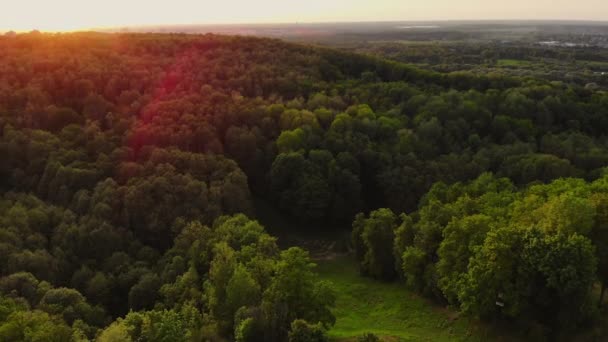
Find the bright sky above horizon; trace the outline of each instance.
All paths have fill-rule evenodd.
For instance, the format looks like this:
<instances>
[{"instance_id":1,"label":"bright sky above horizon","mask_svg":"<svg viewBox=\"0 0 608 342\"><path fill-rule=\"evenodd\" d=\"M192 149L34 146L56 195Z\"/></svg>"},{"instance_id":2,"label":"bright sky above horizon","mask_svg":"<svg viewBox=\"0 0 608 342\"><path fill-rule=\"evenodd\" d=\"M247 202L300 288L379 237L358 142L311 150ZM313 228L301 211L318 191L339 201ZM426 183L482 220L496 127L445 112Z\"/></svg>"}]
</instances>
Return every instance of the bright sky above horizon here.
<instances>
[{"instance_id":1,"label":"bright sky above horizon","mask_svg":"<svg viewBox=\"0 0 608 342\"><path fill-rule=\"evenodd\" d=\"M409 0L173 0L169 1L137 0L0 0L0 30L30 30L35 29L53 31L122 26L178 24L259 23L326 22L349 21L428 20L487 20L520 19L593 20L608 21L608 0Z\"/></svg>"}]
</instances>

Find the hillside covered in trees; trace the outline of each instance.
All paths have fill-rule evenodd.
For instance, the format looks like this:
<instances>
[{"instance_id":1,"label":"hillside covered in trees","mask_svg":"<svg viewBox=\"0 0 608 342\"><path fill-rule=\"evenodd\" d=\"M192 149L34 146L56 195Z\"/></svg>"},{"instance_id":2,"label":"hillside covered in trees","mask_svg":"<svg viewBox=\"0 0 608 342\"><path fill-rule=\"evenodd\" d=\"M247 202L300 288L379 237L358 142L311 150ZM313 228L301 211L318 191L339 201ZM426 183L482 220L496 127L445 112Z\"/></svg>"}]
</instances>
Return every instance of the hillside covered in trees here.
<instances>
[{"instance_id":1,"label":"hillside covered in trees","mask_svg":"<svg viewBox=\"0 0 608 342\"><path fill-rule=\"evenodd\" d=\"M363 275L394 281L480 319L526 322L540 335L550 337L591 326L600 318L594 284L605 290L608 243L607 236L608 94L590 87L532 78L427 71L396 62L329 49L265 39L209 35L114 34L32 34L0 36L0 341L201 341L205 340L270 341L322 341L335 320L331 310L335 297L329 285L317 279L309 252L296 247L283 250L255 219L254 198L263 198L291 219L324 226L353 227L353 247Z\"/></svg>"}]
</instances>

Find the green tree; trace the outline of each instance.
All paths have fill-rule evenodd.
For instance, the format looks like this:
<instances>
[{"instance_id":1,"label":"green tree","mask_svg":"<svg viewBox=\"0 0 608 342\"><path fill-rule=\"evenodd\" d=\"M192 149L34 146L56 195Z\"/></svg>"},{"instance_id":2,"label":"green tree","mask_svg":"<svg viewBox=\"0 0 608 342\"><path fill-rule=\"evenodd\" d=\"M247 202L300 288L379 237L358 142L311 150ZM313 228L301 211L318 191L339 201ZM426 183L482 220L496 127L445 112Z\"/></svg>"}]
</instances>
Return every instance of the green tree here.
<instances>
[{"instance_id":1,"label":"green tree","mask_svg":"<svg viewBox=\"0 0 608 342\"><path fill-rule=\"evenodd\" d=\"M474 215L459 219L455 219L451 221L443 231L444 238L441 243L438 252L439 260L437 264L437 272L439 277L438 284L443 294L451 303L456 304L460 286L468 270L469 260L484 241L487 233L491 229L492 218L484 215Z\"/></svg>"},{"instance_id":2,"label":"green tree","mask_svg":"<svg viewBox=\"0 0 608 342\"><path fill-rule=\"evenodd\" d=\"M76 290L67 288L57 288L48 290L42 298L39 304L39 309L53 315L61 316L69 325L78 320L82 320L89 325L99 327L103 326L106 322L105 312L102 308L92 306L88 303L83 295Z\"/></svg>"},{"instance_id":3,"label":"green tree","mask_svg":"<svg viewBox=\"0 0 608 342\"><path fill-rule=\"evenodd\" d=\"M371 213L368 219L364 219L360 216L356 218L353 228L352 238L355 243L355 248L363 248L363 251L355 251L362 258L360 267L363 274L379 279L392 279L396 276L396 271L393 254L394 232L397 227L398 219L396 215L389 209L380 209Z\"/></svg>"},{"instance_id":4,"label":"green tree","mask_svg":"<svg viewBox=\"0 0 608 342\"><path fill-rule=\"evenodd\" d=\"M131 342L132 340L129 334L127 326L123 324L121 320L118 320L103 330L96 340L98 342Z\"/></svg>"},{"instance_id":5,"label":"green tree","mask_svg":"<svg viewBox=\"0 0 608 342\"><path fill-rule=\"evenodd\" d=\"M404 276L403 271L403 260L402 258L403 254L407 248L413 246L416 233L414 226L414 223L411 217L405 214L400 215L401 224L394 231L395 236L393 246L393 255L395 262L395 266L397 273L402 277Z\"/></svg>"},{"instance_id":6,"label":"green tree","mask_svg":"<svg viewBox=\"0 0 608 342\"><path fill-rule=\"evenodd\" d=\"M205 286L205 292L209 302L208 304L212 314L217 320L221 322L221 332L228 333L233 329L234 312L227 299L227 292L228 286L237 266L235 251L224 242L215 245L214 250L214 255L209 272L209 279ZM232 293L233 298L236 299L236 293ZM233 288L237 285L233 283Z\"/></svg>"},{"instance_id":7,"label":"green tree","mask_svg":"<svg viewBox=\"0 0 608 342\"><path fill-rule=\"evenodd\" d=\"M305 148L306 144L305 143L305 132L302 128L298 128L291 131L283 131L278 138L276 143L278 149L280 153L297 152Z\"/></svg>"},{"instance_id":8,"label":"green tree","mask_svg":"<svg viewBox=\"0 0 608 342\"><path fill-rule=\"evenodd\" d=\"M608 283L608 195L603 193L597 193L592 196L591 199L595 206L597 214L591 236L591 240L596 247L596 250L598 262L598 277L601 284L600 296L599 301L599 305L602 306L604 297Z\"/></svg>"},{"instance_id":9,"label":"green tree","mask_svg":"<svg viewBox=\"0 0 608 342\"><path fill-rule=\"evenodd\" d=\"M291 323L291 328L288 335L288 342L324 342L328 340L325 335L325 331L321 323L313 325L303 320L299 319L295 320Z\"/></svg>"},{"instance_id":10,"label":"green tree","mask_svg":"<svg viewBox=\"0 0 608 342\"><path fill-rule=\"evenodd\" d=\"M228 314L232 317L230 324L234 325L233 318L239 308L243 307L248 307L257 305L261 299L261 293L260 286L255 281L251 275L242 264L237 265L231 278L226 286L226 303Z\"/></svg>"},{"instance_id":11,"label":"green tree","mask_svg":"<svg viewBox=\"0 0 608 342\"><path fill-rule=\"evenodd\" d=\"M586 319L593 316L593 308L589 301L589 294L594 281L597 263L593 246L588 239L579 235L552 234L548 235L538 228L526 229L511 227L505 227L489 233L482 247L471 260L468 273L459 294L459 298L463 310L484 317L498 316L521 317L529 317L553 329L559 326L563 329L572 328Z\"/></svg>"},{"instance_id":12,"label":"green tree","mask_svg":"<svg viewBox=\"0 0 608 342\"><path fill-rule=\"evenodd\" d=\"M302 319L309 322L321 323L324 327L329 327L334 324L335 318L330 310L335 301L335 295L326 283L318 281L313 271L314 266L307 252L299 248L291 248L282 252L276 269L276 273L269 288L264 292L262 305L262 309L266 325L266 331L265 340L278 341L287 339L291 322L297 319Z\"/></svg>"},{"instance_id":13,"label":"green tree","mask_svg":"<svg viewBox=\"0 0 608 342\"><path fill-rule=\"evenodd\" d=\"M44 312L37 310L33 311L16 311L9 315L6 320L0 322L0 340L5 341L16 341L39 342L47 341L52 342L73 342L73 333L72 329L60 320L55 318Z\"/></svg>"},{"instance_id":14,"label":"green tree","mask_svg":"<svg viewBox=\"0 0 608 342\"><path fill-rule=\"evenodd\" d=\"M402 268L406 283L409 288L419 292L423 291L426 286L424 276L427 264L427 255L423 250L417 247L411 246L405 249L401 258L402 262Z\"/></svg>"},{"instance_id":15,"label":"green tree","mask_svg":"<svg viewBox=\"0 0 608 342\"><path fill-rule=\"evenodd\" d=\"M138 310L149 309L153 308L156 301L161 284L159 277L155 274L149 273L142 276L136 284L129 290L128 299L130 308L137 311Z\"/></svg>"}]
</instances>

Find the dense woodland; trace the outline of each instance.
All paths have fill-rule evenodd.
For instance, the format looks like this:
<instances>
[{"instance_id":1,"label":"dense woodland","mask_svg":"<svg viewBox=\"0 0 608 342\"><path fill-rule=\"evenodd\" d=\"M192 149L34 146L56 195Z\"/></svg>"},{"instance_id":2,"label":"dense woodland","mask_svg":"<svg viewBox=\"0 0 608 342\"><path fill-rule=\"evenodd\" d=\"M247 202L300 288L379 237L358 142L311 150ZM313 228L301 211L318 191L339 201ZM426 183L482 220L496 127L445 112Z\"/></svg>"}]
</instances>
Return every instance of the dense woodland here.
<instances>
[{"instance_id":1,"label":"dense woodland","mask_svg":"<svg viewBox=\"0 0 608 342\"><path fill-rule=\"evenodd\" d=\"M309 41L358 53L368 54L414 65L421 68L445 73L463 71L484 75L494 74L572 83L593 88L608 89L608 26L602 23L552 22L454 22L445 21L441 22L416 23L354 24L348 30L341 26L325 28L326 33L308 36L287 30L286 35L288 39L296 41Z\"/></svg>"},{"instance_id":2,"label":"dense woodland","mask_svg":"<svg viewBox=\"0 0 608 342\"><path fill-rule=\"evenodd\" d=\"M255 219L253 198L264 198L292 219L330 227L353 226L352 244L363 275L395 282L480 319L526 323L542 337L589 327L599 320L608 267L608 148L608 93L574 83L464 72L440 73L374 57L268 39L204 35L104 34L89 33L48 35L35 32L0 38L0 340L15 341L261 341L321 341L335 319L331 312L334 296L329 285L318 280L310 255L302 248L279 249L277 242Z\"/></svg>"},{"instance_id":3,"label":"dense woodland","mask_svg":"<svg viewBox=\"0 0 608 342\"><path fill-rule=\"evenodd\" d=\"M354 52L369 54L416 65L421 68L442 72L465 71L478 74L494 74L568 82L592 88L600 88L604 90L608 89L608 49L591 46L564 46L564 44L576 44L569 41L531 42L477 41L471 42L449 41L391 41L340 43L330 41L325 44L335 45Z\"/></svg>"}]
</instances>

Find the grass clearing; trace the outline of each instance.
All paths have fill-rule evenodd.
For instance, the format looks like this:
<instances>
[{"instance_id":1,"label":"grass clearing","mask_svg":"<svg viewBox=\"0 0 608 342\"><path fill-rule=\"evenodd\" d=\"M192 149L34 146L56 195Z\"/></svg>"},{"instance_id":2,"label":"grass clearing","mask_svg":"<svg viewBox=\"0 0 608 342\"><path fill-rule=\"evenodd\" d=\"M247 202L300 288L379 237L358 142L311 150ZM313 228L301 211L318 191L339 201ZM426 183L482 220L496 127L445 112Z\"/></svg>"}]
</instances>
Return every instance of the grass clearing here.
<instances>
[{"instance_id":1,"label":"grass clearing","mask_svg":"<svg viewBox=\"0 0 608 342\"><path fill-rule=\"evenodd\" d=\"M396 283L384 283L360 276L352 259L344 255L333 260L319 261L317 270L323 279L332 282L337 295L336 307L334 313L337 319L336 324L329 332L330 339L337 341L353 341L366 332L370 332L391 341L507 341L499 337L489 335L489 329L480 328L480 325L466 318L461 317L454 311L436 306L424 299L406 290L402 284Z\"/></svg>"},{"instance_id":2,"label":"grass clearing","mask_svg":"<svg viewBox=\"0 0 608 342\"><path fill-rule=\"evenodd\" d=\"M284 248L299 246L309 250L318 264L317 271L323 280L331 281L336 291L337 300L334 312L337 319L336 324L328 333L332 341L352 341L367 332L373 333L388 341L471 341L475 342L488 341L513 341L499 336L493 330L467 318L459 316L457 312L437 305L405 289L404 285L396 282L392 283L380 282L360 276L355 261L340 248L341 242L349 238L348 230L298 222L281 214L266 201L260 198L255 198L256 217L271 233L279 238L279 244Z\"/></svg>"}]
</instances>

